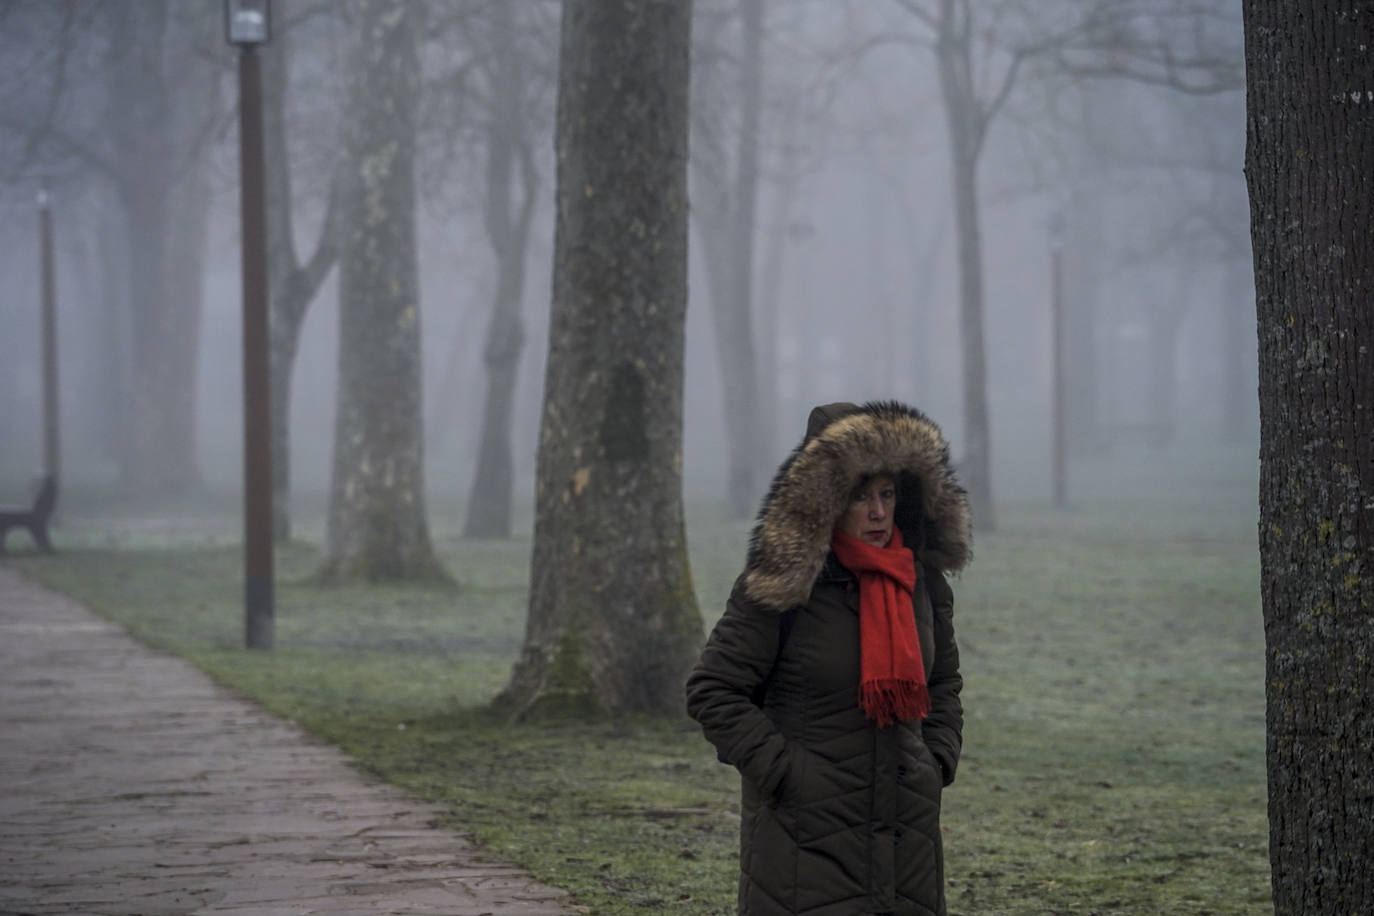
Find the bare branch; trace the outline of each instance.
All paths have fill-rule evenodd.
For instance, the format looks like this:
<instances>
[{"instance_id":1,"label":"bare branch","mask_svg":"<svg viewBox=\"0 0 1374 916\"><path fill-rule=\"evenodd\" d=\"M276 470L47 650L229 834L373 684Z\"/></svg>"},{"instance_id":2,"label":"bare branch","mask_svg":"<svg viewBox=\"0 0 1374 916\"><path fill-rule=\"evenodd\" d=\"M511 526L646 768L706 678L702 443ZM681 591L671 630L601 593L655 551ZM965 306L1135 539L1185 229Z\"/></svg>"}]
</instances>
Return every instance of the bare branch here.
<instances>
[{"instance_id":1,"label":"bare branch","mask_svg":"<svg viewBox=\"0 0 1374 916\"><path fill-rule=\"evenodd\" d=\"M939 24L935 16L922 6L915 0L893 0L897 5L932 29L938 31Z\"/></svg>"}]
</instances>

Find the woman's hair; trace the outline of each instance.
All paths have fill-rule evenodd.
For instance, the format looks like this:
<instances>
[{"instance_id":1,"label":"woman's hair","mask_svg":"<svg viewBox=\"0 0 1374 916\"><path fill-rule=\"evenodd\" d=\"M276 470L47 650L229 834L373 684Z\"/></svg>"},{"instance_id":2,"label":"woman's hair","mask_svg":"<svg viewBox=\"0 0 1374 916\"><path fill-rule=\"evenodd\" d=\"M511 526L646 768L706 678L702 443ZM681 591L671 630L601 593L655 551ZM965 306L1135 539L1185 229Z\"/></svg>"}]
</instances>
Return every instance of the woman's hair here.
<instances>
[{"instance_id":1,"label":"woman's hair","mask_svg":"<svg viewBox=\"0 0 1374 916\"><path fill-rule=\"evenodd\" d=\"M851 500L857 497L857 495L869 485L873 479L881 476L886 477L893 482L897 502L900 502L902 494L902 485L899 474L886 471L880 471L862 475L851 489L849 495Z\"/></svg>"},{"instance_id":2,"label":"woman's hair","mask_svg":"<svg viewBox=\"0 0 1374 916\"><path fill-rule=\"evenodd\" d=\"M926 537L925 526L927 518L924 505L924 491L920 477L913 473L904 471L891 476L895 483L897 494L896 505L894 511L894 524L901 530L908 547L917 550L925 546Z\"/></svg>"}]
</instances>

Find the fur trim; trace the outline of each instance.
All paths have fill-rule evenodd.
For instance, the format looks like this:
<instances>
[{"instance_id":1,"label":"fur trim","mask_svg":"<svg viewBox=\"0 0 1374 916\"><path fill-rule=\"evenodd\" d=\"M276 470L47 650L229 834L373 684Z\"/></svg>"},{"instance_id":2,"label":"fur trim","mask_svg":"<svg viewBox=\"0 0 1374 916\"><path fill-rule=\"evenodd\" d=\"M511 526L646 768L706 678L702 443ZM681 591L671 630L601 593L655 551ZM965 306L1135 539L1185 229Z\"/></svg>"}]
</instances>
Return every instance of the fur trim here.
<instances>
[{"instance_id":1,"label":"fur trim","mask_svg":"<svg viewBox=\"0 0 1374 916\"><path fill-rule=\"evenodd\" d=\"M883 472L898 477L899 499L894 521L923 564L947 573L960 571L971 558L971 518L966 495L951 466L948 447L937 425L917 410L897 402L870 402L832 421L797 447L778 470L758 515L751 538L744 583L748 598L778 613L805 602L827 559L833 527L847 507L850 493L865 476Z\"/></svg>"}]
</instances>

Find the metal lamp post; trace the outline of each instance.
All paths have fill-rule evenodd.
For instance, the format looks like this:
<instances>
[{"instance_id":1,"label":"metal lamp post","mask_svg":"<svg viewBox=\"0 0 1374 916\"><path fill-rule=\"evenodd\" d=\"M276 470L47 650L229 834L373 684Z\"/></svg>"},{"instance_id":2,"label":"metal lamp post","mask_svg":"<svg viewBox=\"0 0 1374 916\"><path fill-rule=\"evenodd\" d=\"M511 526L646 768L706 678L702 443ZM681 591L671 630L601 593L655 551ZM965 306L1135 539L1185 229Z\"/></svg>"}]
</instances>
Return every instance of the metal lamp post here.
<instances>
[{"instance_id":1,"label":"metal lamp post","mask_svg":"<svg viewBox=\"0 0 1374 916\"><path fill-rule=\"evenodd\" d=\"M259 46L270 39L270 0L225 0L226 40L240 49L238 62L241 158L241 218L243 311L245 643L249 649L271 649L273 642L274 618L274 574L273 570L271 433L264 163Z\"/></svg>"},{"instance_id":2,"label":"metal lamp post","mask_svg":"<svg viewBox=\"0 0 1374 916\"><path fill-rule=\"evenodd\" d=\"M1055 209L1050 216L1048 231L1051 258L1052 372L1052 414L1053 437L1052 450L1053 503L1057 508L1067 505L1066 439L1064 343L1063 288L1062 265L1064 241L1064 218L1061 210Z\"/></svg>"}]
</instances>

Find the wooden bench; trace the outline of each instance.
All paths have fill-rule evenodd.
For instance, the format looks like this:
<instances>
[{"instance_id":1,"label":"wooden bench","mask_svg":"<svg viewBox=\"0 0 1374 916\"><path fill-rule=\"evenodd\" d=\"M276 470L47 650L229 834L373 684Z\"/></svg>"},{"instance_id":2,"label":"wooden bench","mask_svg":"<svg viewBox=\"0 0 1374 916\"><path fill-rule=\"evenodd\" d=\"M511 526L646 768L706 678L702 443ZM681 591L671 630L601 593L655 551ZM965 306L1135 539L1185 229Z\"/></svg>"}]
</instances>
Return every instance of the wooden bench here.
<instances>
[{"instance_id":1,"label":"wooden bench","mask_svg":"<svg viewBox=\"0 0 1374 916\"><path fill-rule=\"evenodd\" d=\"M21 527L27 528L35 544L42 550L49 553L54 552L49 538L47 528L56 503L58 487L56 479L52 475L42 474L39 479L36 495L32 507L0 506L0 554L5 553L5 541L10 528Z\"/></svg>"}]
</instances>

